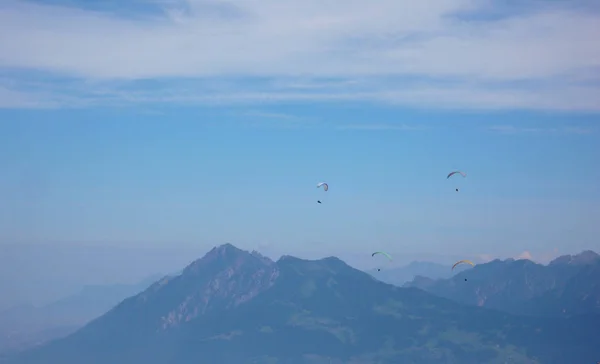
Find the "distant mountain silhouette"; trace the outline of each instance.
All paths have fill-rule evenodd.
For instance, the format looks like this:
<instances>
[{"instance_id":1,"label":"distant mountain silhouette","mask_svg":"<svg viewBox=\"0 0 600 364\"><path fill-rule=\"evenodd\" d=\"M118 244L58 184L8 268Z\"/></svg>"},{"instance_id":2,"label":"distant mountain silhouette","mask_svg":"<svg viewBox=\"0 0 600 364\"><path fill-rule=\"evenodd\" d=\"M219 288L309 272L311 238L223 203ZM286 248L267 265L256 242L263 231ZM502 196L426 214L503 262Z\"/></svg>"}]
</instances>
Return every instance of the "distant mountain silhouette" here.
<instances>
[{"instance_id":1,"label":"distant mountain silhouette","mask_svg":"<svg viewBox=\"0 0 600 364\"><path fill-rule=\"evenodd\" d=\"M251 363L486 363L583 363L597 361L600 344L600 322L597 316L564 318L519 317L480 308L461 305L414 288L400 288L381 282L333 257L312 261L286 256L275 262L255 252L249 253L227 244L214 249L184 269L181 275L160 280L138 295L127 299L110 311L70 336L12 358L9 364L143 364L177 364L200 363L238 364Z\"/></svg>"},{"instance_id":2,"label":"distant mountain silhouette","mask_svg":"<svg viewBox=\"0 0 600 364\"><path fill-rule=\"evenodd\" d=\"M395 268L378 270L374 269L365 271L377 279L383 282L399 286L411 281L417 276L421 276L433 279L448 278L468 268L461 266L456 267L454 271L451 270L451 266L448 266L436 263L428 262L414 261L405 266Z\"/></svg>"},{"instance_id":3,"label":"distant mountain silhouette","mask_svg":"<svg viewBox=\"0 0 600 364\"><path fill-rule=\"evenodd\" d=\"M124 299L142 291L148 287L161 276L153 276L135 284L97 285L86 286L77 294L67 297L45 306L37 307L30 305L22 305L0 312L0 352L19 350L70 334L91 320L105 313Z\"/></svg>"},{"instance_id":4,"label":"distant mountain silhouette","mask_svg":"<svg viewBox=\"0 0 600 364\"><path fill-rule=\"evenodd\" d=\"M484 264L480 264L449 279L429 280L418 277L403 286L419 288L442 297L461 303L496 309L516 314L562 316L568 316L576 314L600 314L600 256L592 251L585 251L580 254L560 256L545 266L526 260L497 260Z\"/></svg>"},{"instance_id":5,"label":"distant mountain silhouette","mask_svg":"<svg viewBox=\"0 0 600 364\"><path fill-rule=\"evenodd\" d=\"M557 258L550 262L548 266L556 266L567 265L576 266L587 265L591 264L596 263L600 260L600 256L595 252L590 250L586 250L579 254L575 255L564 255Z\"/></svg>"}]
</instances>

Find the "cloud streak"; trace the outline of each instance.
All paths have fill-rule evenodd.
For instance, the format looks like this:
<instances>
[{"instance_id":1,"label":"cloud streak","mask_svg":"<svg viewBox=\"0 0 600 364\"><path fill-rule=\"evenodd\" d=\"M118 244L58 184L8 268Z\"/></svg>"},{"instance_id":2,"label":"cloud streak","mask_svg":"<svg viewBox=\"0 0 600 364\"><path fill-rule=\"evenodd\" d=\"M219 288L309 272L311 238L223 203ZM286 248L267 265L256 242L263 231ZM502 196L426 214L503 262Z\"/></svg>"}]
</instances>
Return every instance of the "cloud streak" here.
<instances>
[{"instance_id":1,"label":"cloud streak","mask_svg":"<svg viewBox=\"0 0 600 364\"><path fill-rule=\"evenodd\" d=\"M533 260L533 258L532 254L528 251L526 251L528 250L524 251L515 257L514 259L520 260L525 259L529 260Z\"/></svg>"},{"instance_id":2,"label":"cloud streak","mask_svg":"<svg viewBox=\"0 0 600 364\"><path fill-rule=\"evenodd\" d=\"M489 130L500 133L507 134L581 134L590 134L594 133L594 130L589 128L575 127L551 128L535 128L519 127L511 125L498 125L489 127Z\"/></svg>"},{"instance_id":3,"label":"cloud streak","mask_svg":"<svg viewBox=\"0 0 600 364\"><path fill-rule=\"evenodd\" d=\"M267 112L263 111L254 110L250 110L245 112L241 115L245 116L254 117L263 119L286 120L298 120L299 118L295 115L284 113Z\"/></svg>"},{"instance_id":4,"label":"cloud streak","mask_svg":"<svg viewBox=\"0 0 600 364\"><path fill-rule=\"evenodd\" d=\"M347 124L338 126L336 129L341 130L350 130L373 131L386 131L390 130L403 131L414 131L425 130L426 128L422 126L409 125L403 124L397 124L367 123L362 124Z\"/></svg>"},{"instance_id":5,"label":"cloud streak","mask_svg":"<svg viewBox=\"0 0 600 364\"><path fill-rule=\"evenodd\" d=\"M361 0L312 0L282 3L275 0L247 0L234 3L216 0L135 2L137 7L151 6L162 11L148 12L140 10L134 18L112 12L10 0L0 4L0 71L8 75L0 85L10 95L0 107L86 106L126 103L170 103L205 104L368 101L423 107L471 109L527 109L599 111L600 86L596 74L600 68L599 13L588 8L570 7L527 0L527 9L505 9L499 16L497 1L469 0L383 0L375 4ZM48 91L40 92L26 83L23 75L34 71L45 76L38 79ZM136 84L141 80L158 80L154 86ZM207 81L215 86L221 80L220 86L213 90L205 87Z\"/></svg>"}]
</instances>

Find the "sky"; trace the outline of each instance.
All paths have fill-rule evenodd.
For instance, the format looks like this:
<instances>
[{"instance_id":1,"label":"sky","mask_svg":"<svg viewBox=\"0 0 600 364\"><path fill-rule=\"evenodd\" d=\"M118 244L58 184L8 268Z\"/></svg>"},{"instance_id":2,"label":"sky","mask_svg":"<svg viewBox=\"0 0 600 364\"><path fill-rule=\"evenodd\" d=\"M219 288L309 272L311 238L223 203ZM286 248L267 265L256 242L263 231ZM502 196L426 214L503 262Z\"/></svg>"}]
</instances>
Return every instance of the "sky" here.
<instances>
[{"instance_id":1,"label":"sky","mask_svg":"<svg viewBox=\"0 0 600 364\"><path fill-rule=\"evenodd\" d=\"M0 255L3 278L2 286L23 300L34 300L42 288L63 294L85 283L130 282L155 273L170 273L202 255L212 247L228 242L246 250L256 249L275 259L284 253L313 259L334 254L359 267L372 266L371 251L386 250L401 264L417 259L451 264L457 258L484 262L497 257L525 257L544 263L560 254L600 249L600 169L600 43L600 7L596 1L402 0L312 0L283 2L276 0L202 1L198 0L42 1L3 0L0 4ZM466 171L467 177L445 178L453 170ZM328 193L315 187L320 180L330 184Z\"/></svg>"}]
</instances>

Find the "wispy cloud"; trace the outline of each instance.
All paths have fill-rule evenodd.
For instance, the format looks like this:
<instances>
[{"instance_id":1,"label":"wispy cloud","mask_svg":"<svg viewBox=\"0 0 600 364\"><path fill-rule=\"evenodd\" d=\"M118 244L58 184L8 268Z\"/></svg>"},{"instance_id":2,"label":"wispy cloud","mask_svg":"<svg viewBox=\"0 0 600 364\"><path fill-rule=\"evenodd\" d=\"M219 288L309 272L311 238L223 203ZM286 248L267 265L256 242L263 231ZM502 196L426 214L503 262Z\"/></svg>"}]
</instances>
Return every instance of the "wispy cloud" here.
<instances>
[{"instance_id":1,"label":"wispy cloud","mask_svg":"<svg viewBox=\"0 0 600 364\"><path fill-rule=\"evenodd\" d=\"M510 134L517 134L521 133L528 134L556 133L561 134L590 134L594 132L594 130L590 128L574 127L567 127L557 128L547 127L549 128L539 127L533 128L513 126L514 125L498 125L489 127L489 130L496 132Z\"/></svg>"},{"instance_id":2,"label":"wispy cloud","mask_svg":"<svg viewBox=\"0 0 600 364\"><path fill-rule=\"evenodd\" d=\"M511 258L516 260L523 259L530 260L542 264L548 264L552 260L559 256L559 252L557 248L555 248L549 251L539 251L535 254L528 250L525 250ZM481 264L489 262L495 259L506 259L506 257L500 257L485 253L482 253L475 256L476 261Z\"/></svg>"},{"instance_id":3,"label":"wispy cloud","mask_svg":"<svg viewBox=\"0 0 600 364\"><path fill-rule=\"evenodd\" d=\"M23 1L4 0L0 5L0 72L8 75L0 80L0 87L7 96L0 107L54 107L150 103L216 104L251 103L370 101L432 108L490 109L532 109L600 111L600 86L596 75L600 67L599 12L583 0L563 4L525 0L516 8L499 7L502 2L494 0L383 0L375 4L362 0L311 0L285 3L275 0L250 0L239 2L193 0L123 1L118 3L124 11L118 12L119 6L88 9ZM44 87L32 87L31 77Z\"/></svg>"},{"instance_id":4,"label":"wispy cloud","mask_svg":"<svg viewBox=\"0 0 600 364\"><path fill-rule=\"evenodd\" d=\"M533 260L533 258L532 254L528 251L523 251L523 252L516 256L515 259L522 259Z\"/></svg>"},{"instance_id":5,"label":"wispy cloud","mask_svg":"<svg viewBox=\"0 0 600 364\"><path fill-rule=\"evenodd\" d=\"M389 130L410 131L414 131L427 129L425 126L421 126L401 124L389 124L367 123L363 124L343 124L336 127L336 129L341 130L360 130L383 131Z\"/></svg>"},{"instance_id":6,"label":"wispy cloud","mask_svg":"<svg viewBox=\"0 0 600 364\"><path fill-rule=\"evenodd\" d=\"M291 113L275 112L256 110L245 110L245 111L233 113L237 116L242 118L242 122L246 125L259 128L264 127L270 127L268 128L276 127L289 129L290 128L302 128L314 126L314 119L300 116Z\"/></svg>"},{"instance_id":7,"label":"wispy cloud","mask_svg":"<svg viewBox=\"0 0 600 364\"><path fill-rule=\"evenodd\" d=\"M557 258L560 254L558 248L554 248L551 250L544 250L533 253L527 250L524 251L518 255L513 258L515 259L527 259L535 262L541 264L547 264L551 261Z\"/></svg>"},{"instance_id":8,"label":"wispy cloud","mask_svg":"<svg viewBox=\"0 0 600 364\"><path fill-rule=\"evenodd\" d=\"M271 112L260 111L256 110L250 110L242 113L241 112L242 115L247 116L265 119L291 120L298 120L299 118L298 116L291 114Z\"/></svg>"},{"instance_id":9,"label":"wispy cloud","mask_svg":"<svg viewBox=\"0 0 600 364\"><path fill-rule=\"evenodd\" d=\"M382 131L416 131L429 129L429 127L424 125L411 125L399 123L381 123L365 121L358 123L345 123L342 121L334 121L315 118L310 118L289 113L273 112L269 112L257 110L247 110L235 114L243 117L249 117L251 122L250 125L259 127L264 125L273 126L275 121L279 126L290 127L316 127L316 122L320 122L318 128L332 128L336 130Z\"/></svg>"}]
</instances>

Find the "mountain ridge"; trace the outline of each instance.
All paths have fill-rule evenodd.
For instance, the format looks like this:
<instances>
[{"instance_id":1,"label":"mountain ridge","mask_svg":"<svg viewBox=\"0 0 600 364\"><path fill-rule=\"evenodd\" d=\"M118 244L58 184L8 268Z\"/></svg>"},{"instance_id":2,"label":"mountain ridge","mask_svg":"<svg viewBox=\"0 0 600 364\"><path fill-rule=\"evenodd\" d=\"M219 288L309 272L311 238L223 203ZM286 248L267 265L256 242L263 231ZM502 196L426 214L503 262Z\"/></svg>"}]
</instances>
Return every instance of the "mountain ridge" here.
<instances>
[{"instance_id":1,"label":"mountain ridge","mask_svg":"<svg viewBox=\"0 0 600 364\"><path fill-rule=\"evenodd\" d=\"M502 362L506 361L556 363L567 360L595 360L593 348L600 347L598 317L563 319L525 318L475 307L464 306L415 288L401 288L382 282L334 257L310 261L286 255L275 262L229 246L216 247L184 269L181 275L158 281L142 293L127 299L107 313L68 337L16 357L10 364L46 364L50 362L65 364L131 364L184 364L200 360L217 363L324 363L331 359L341 363L417 363Z\"/></svg>"},{"instance_id":2,"label":"mountain ridge","mask_svg":"<svg viewBox=\"0 0 600 364\"><path fill-rule=\"evenodd\" d=\"M545 266L526 259L511 259L501 260L497 259L487 263L480 264L449 279L428 280L419 277L404 285L404 287L416 287L436 295L464 304L480 306L496 309L515 314L536 315L567 315L592 313L600 314L600 288L599 284L600 256L592 251L585 251L579 254L559 256Z\"/></svg>"}]
</instances>

